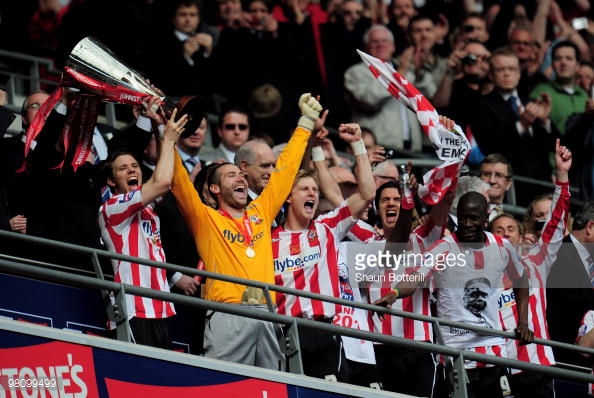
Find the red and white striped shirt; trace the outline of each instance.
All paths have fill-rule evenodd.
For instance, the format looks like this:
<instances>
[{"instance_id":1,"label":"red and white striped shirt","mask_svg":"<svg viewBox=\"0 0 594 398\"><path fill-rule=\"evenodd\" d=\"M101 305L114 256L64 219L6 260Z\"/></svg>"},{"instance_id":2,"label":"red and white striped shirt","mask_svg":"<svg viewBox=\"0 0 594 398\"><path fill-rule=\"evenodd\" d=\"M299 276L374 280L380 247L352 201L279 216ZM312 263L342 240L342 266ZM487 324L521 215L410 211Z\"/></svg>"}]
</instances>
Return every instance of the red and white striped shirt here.
<instances>
[{"instance_id":1,"label":"red and white striped shirt","mask_svg":"<svg viewBox=\"0 0 594 398\"><path fill-rule=\"evenodd\" d=\"M466 323L472 325L502 330L499 314L498 303L505 273L512 281L520 278L525 270L519 256L509 241L485 231L485 244L477 249L467 246L461 246L455 234L446 237L438 242L425 253L423 262L417 271L433 278L434 284L437 290L437 313L440 318ZM506 344L502 337L485 335L449 326L441 326L445 344L460 348L486 347ZM437 267L441 259L441 266Z\"/></svg>"},{"instance_id":2,"label":"red and white striped shirt","mask_svg":"<svg viewBox=\"0 0 594 398\"><path fill-rule=\"evenodd\" d=\"M569 184L557 182L551 206L552 210L546 222L539 240L522 258L529 274L530 288L528 320L536 338L549 339L548 328L546 320L546 281L549 272L557 257L557 253L562 243L569 213L570 199ZM520 345L518 340L509 340L507 344L507 350L510 358L549 366L556 364L551 347L536 344ZM504 330L513 331L517 325L517 312L515 300L512 289L503 291L500 300L500 314ZM522 372L513 369L513 373Z\"/></svg>"},{"instance_id":3,"label":"red and white striped shirt","mask_svg":"<svg viewBox=\"0 0 594 398\"><path fill-rule=\"evenodd\" d=\"M275 285L288 287L340 298L337 251L338 244L356 222L351 213L347 203L343 202L341 206L329 213L320 216L311 222L307 229L300 231L286 231L283 225L272 230L272 240L275 276ZM339 309L339 305L286 294L278 292L277 297L278 313L291 316L312 319L332 318Z\"/></svg>"},{"instance_id":4,"label":"red and white striped shirt","mask_svg":"<svg viewBox=\"0 0 594 398\"><path fill-rule=\"evenodd\" d=\"M371 320L375 332L420 341L431 341L433 337L432 326L428 323L398 316L384 315L383 320L376 316L372 316ZM415 229L409 238L408 249L415 253L422 253L431 245L442 237L445 227L437 226L432 223L428 223ZM430 290L426 288L421 289L417 289L413 295L397 300L393 303L391 308L422 315L430 315ZM370 304L388 294L396 283L390 281L395 279L385 276L382 280L382 287L378 289L374 288L370 289L369 296ZM409 273L413 271L412 267L402 268L398 271L386 270L386 272Z\"/></svg>"},{"instance_id":5,"label":"red and white striped shirt","mask_svg":"<svg viewBox=\"0 0 594 398\"><path fill-rule=\"evenodd\" d=\"M368 224L362 220L358 220L354 226L350 230L347 235L347 239L352 242L365 243L380 241L383 241L383 239L372 226Z\"/></svg>"},{"instance_id":6,"label":"red and white striped shirt","mask_svg":"<svg viewBox=\"0 0 594 398\"><path fill-rule=\"evenodd\" d=\"M108 249L116 253L162 262L166 262L160 236L160 225L159 218L151 207L142 205L142 197L140 189L129 193L113 196L99 208L99 221L102 237ZM112 263L115 282L121 282L136 286L150 288L166 292L170 292L165 269L114 259ZM141 318L158 319L170 317L175 315L173 303L126 294L126 308L128 318L136 317Z\"/></svg>"}]
</instances>

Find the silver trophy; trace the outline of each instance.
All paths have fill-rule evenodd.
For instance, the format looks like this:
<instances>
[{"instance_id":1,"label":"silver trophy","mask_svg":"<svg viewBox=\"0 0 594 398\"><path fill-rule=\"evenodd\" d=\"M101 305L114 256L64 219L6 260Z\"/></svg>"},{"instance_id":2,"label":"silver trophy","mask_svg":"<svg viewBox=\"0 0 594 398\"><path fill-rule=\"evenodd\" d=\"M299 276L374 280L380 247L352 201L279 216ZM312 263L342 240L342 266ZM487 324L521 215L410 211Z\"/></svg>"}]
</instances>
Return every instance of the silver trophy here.
<instances>
[{"instance_id":1,"label":"silver trophy","mask_svg":"<svg viewBox=\"0 0 594 398\"><path fill-rule=\"evenodd\" d=\"M184 114L188 114L188 121L182 138L192 135L199 126L205 114L205 104L200 96L185 96L177 100L165 97L163 93L151 86L142 75L119 60L116 55L97 39L92 37L86 37L76 44L66 62L62 79L62 84L65 89L77 95L92 95L103 101L125 104L140 104L149 97L154 96L159 97L163 100L162 107L166 117L170 117L172 110L178 107L178 117Z\"/></svg>"}]
</instances>

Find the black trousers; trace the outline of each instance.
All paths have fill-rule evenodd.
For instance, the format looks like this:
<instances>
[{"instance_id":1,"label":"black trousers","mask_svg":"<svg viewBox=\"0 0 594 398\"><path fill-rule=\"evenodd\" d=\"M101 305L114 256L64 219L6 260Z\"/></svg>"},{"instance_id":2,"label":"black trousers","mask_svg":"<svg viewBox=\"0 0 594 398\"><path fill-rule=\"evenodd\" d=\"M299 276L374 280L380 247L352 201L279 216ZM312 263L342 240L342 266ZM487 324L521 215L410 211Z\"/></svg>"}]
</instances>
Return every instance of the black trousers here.
<instances>
[{"instance_id":1,"label":"black trousers","mask_svg":"<svg viewBox=\"0 0 594 398\"><path fill-rule=\"evenodd\" d=\"M323 379L330 375L334 375L339 382L348 382L348 367L347 362L342 345L342 340L340 336L326 331L316 330L310 328L299 326L298 329L302 360L304 371L306 375ZM327 323L332 322L328 319Z\"/></svg>"},{"instance_id":2,"label":"black trousers","mask_svg":"<svg viewBox=\"0 0 594 398\"><path fill-rule=\"evenodd\" d=\"M139 344L151 346L159 348L170 349L173 347L169 337L168 320L166 319L149 319L133 317L129 321L129 322L133 337L133 341Z\"/></svg>"},{"instance_id":3,"label":"black trousers","mask_svg":"<svg viewBox=\"0 0 594 398\"><path fill-rule=\"evenodd\" d=\"M511 379L512 393L515 398L555 398L553 381L550 377L531 371L525 370L520 373L511 375Z\"/></svg>"},{"instance_id":4,"label":"black trousers","mask_svg":"<svg viewBox=\"0 0 594 398\"><path fill-rule=\"evenodd\" d=\"M507 368L500 366L492 366L494 367L472 369L468 369L467 373L469 381L467 385L468 397L471 398L505 398L504 391L511 391L510 376ZM511 392L513 397L513 389Z\"/></svg>"},{"instance_id":5,"label":"black trousers","mask_svg":"<svg viewBox=\"0 0 594 398\"><path fill-rule=\"evenodd\" d=\"M374 345L377 365L381 377L384 390L417 396L427 397L431 397L435 381L436 369L436 362L433 354L427 352L415 351L408 349L387 345Z\"/></svg>"}]
</instances>

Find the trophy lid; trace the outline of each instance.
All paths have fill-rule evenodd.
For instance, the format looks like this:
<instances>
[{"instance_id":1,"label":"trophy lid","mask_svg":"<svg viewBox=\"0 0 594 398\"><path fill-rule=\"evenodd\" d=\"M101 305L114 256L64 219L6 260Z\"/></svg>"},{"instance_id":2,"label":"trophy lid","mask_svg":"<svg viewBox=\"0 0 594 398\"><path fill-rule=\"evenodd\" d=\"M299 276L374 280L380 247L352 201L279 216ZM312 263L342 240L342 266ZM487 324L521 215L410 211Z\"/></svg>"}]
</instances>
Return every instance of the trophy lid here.
<instances>
[{"instance_id":1,"label":"trophy lid","mask_svg":"<svg viewBox=\"0 0 594 398\"><path fill-rule=\"evenodd\" d=\"M177 102L175 106L178 110L177 115L179 117L184 114L188 114L188 121L180 138L186 138L192 135L197 130L201 123L203 118L206 117L206 107L204 99L200 96L182 96Z\"/></svg>"}]
</instances>

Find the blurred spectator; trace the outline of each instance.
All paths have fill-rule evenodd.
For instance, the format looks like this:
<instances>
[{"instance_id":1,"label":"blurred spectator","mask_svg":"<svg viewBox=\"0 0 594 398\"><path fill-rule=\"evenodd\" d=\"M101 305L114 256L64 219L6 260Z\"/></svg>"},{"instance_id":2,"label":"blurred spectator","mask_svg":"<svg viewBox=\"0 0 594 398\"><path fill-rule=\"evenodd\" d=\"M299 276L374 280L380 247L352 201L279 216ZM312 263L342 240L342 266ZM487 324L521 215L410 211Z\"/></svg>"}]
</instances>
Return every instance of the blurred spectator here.
<instances>
[{"instance_id":1,"label":"blurred spectator","mask_svg":"<svg viewBox=\"0 0 594 398\"><path fill-rule=\"evenodd\" d=\"M538 84L530 94L531 98L536 100L542 98L542 94L548 94L551 101L551 108L550 117L552 122L562 135L566 132L566 123L571 114L576 113L583 113L588 99L588 93L576 83L576 79L579 67L579 53L577 47L572 42L566 41L557 43L552 49L553 63L553 68L555 72L555 80L551 82Z\"/></svg>"},{"instance_id":2,"label":"blurred spectator","mask_svg":"<svg viewBox=\"0 0 594 398\"><path fill-rule=\"evenodd\" d=\"M216 29L203 23L197 0L177 0L170 5L169 12L172 29L157 39L150 52L146 56L143 66L151 80L169 96L194 95L198 94L204 97L208 97L212 80L210 76L211 66L210 56L216 43L215 38L218 34Z\"/></svg>"},{"instance_id":3,"label":"blurred spectator","mask_svg":"<svg viewBox=\"0 0 594 398\"><path fill-rule=\"evenodd\" d=\"M357 0L343 0L339 3L336 21L321 25L322 40L328 74L329 104L330 112L328 121L331 125L338 124L338 122L351 119L344 97L344 73L351 66L361 61L356 50L364 48L363 35L372 23L371 19L364 16L363 4Z\"/></svg>"},{"instance_id":4,"label":"blurred spectator","mask_svg":"<svg viewBox=\"0 0 594 398\"><path fill-rule=\"evenodd\" d=\"M559 42L564 41L568 41L574 44L576 49L576 57L579 59L590 60L591 55L589 46L580 33L583 28L587 28L590 23L586 21L586 26L576 26L574 29L573 20L571 21L567 19L558 3L553 0L550 2L549 15L548 13L549 19L554 25L554 29L556 33L555 37ZM553 43L554 48L557 43Z\"/></svg>"},{"instance_id":5,"label":"blurred spectator","mask_svg":"<svg viewBox=\"0 0 594 398\"><path fill-rule=\"evenodd\" d=\"M496 153L490 153L481 163L479 171L479 176L483 181L488 183L490 187L488 193L490 208L490 213L489 220L504 212L502 205L506 194L513 185L513 173L512 166L503 155Z\"/></svg>"},{"instance_id":6,"label":"blurred spectator","mask_svg":"<svg viewBox=\"0 0 594 398\"><path fill-rule=\"evenodd\" d=\"M594 81L594 66L590 63L583 60L580 64L578 71L576 75L576 83L582 88L586 91L590 98L592 97L592 89Z\"/></svg>"},{"instance_id":7,"label":"blurred spectator","mask_svg":"<svg viewBox=\"0 0 594 398\"><path fill-rule=\"evenodd\" d=\"M468 160L471 165L478 165L484 157L473 136L471 125L476 125L479 112L478 106L481 96L493 88L489 78L489 68L488 59L490 54L483 44L475 41L460 44L460 48L453 51L447 62L448 68L438 86L433 98L432 102L439 112L455 120L461 128L467 135L472 147Z\"/></svg>"},{"instance_id":8,"label":"blurred spectator","mask_svg":"<svg viewBox=\"0 0 594 398\"><path fill-rule=\"evenodd\" d=\"M226 162L233 163L235 155L238 149L247 141L250 134L250 127L248 113L244 109L237 107L229 107L222 112L218 119L218 123L217 132L220 139L220 144L212 150L203 152L203 160L207 162Z\"/></svg>"},{"instance_id":9,"label":"blurred spectator","mask_svg":"<svg viewBox=\"0 0 594 398\"><path fill-rule=\"evenodd\" d=\"M59 0L38 0L38 7L29 24L29 38L33 47L31 49L36 55L50 57L54 56L58 45L57 28L66 9Z\"/></svg>"},{"instance_id":10,"label":"blurred spectator","mask_svg":"<svg viewBox=\"0 0 594 398\"><path fill-rule=\"evenodd\" d=\"M241 0L215 0L218 7L216 12L217 20L216 24L220 30L226 27L237 29L241 27L249 27L249 16L242 9L242 4Z\"/></svg>"},{"instance_id":11,"label":"blurred spectator","mask_svg":"<svg viewBox=\"0 0 594 398\"><path fill-rule=\"evenodd\" d=\"M566 125L567 129L564 138L564 142L572 151L575 161L575 165L572 169L572 179L579 188L578 197L586 201L590 201L594 200L594 158L592 155L594 152L594 99L592 99L592 94L594 75L594 71L591 64L582 62L577 74L577 82L579 86L585 90L589 97L586 102L585 112L571 115Z\"/></svg>"},{"instance_id":12,"label":"blurred spectator","mask_svg":"<svg viewBox=\"0 0 594 398\"><path fill-rule=\"evenodd\" d=\"M185 138L180 138L177 146L178 152L182 160L190 175L195 176L206 163L200 159L199 154L205 140L207 132L207 120L204 116L200 125L192 134Z\"/></svg>"},{"instance_id":13,"label":"blurred spectator","mask_svg":"<svg viewBox=\"0 0 594 398\"><path fill-rule=\"evenodd\" d=\"M540 55L539 44L534 37L532 30L529 26L516 26L511 32L508 39L508 46L514 52L518 58L520 63L521 75L520 82L518 86L518 92L521 97L526 98L537 84L548 82L547 77L541 72L540 67L542 59Z\"/></svg>"},{"instance_id":14,"label":"blurred spectator","mask_svg":"<svg viewBox=\"0 0 594 398\"><path fill-rule=\"evenodd\" d=\"M271 175L276 165L276 160L271 148L268 144L260 140L250 140L241 146L235 155L234 162L244 174L248 185L248 203L253 200L261 194L263 189L267 186Z\"/></svg>"},{"instance_id":15,"label":"blurred spectator","mask_svg":"<svg viewBox=\"0 0 594 398\"><path fill-rule=\"evenodd\" d=\"M310 0L281 0L273 9L273 16L277 21L288 23L295 29L297 39L292 50L293 58L298 57L295 61L301 65L300 74L304 75L301 86L297 92L307 91L324 96L328 87L327 73L321 34L321 26L326 23L328 18L327 14L318 3Z\"/></svg>"},{"instance_id":16,"label":"blurred spectator","mask_svg":"<svg viewBox=\"0 0 594 398\"><path fill-rule=\"evenodd\" d=\"M345 89L348 101L352 114L352 120L373 130L376 135L378 144L385 147L420 152L423 146L423 138L417 116L409 111L404 104L394 97L380 84L376 80L364 63L360 62L347 70L345 74ZM389 29L382 25L373 25L366 33L364 37L366 48L369 54L385 62L390 62L395 66L393 56L395 50L394 39ZM414 76L406 75L410 82L414 82Z\"/></svg>"},{"instance_id":17,"label":"blurred spectator","mask_svg":"<svg viewBox=\"0 0 594 398\"><path fill-rule=\"evenodd\" d=\"M486 44L489 38L489 32L487 28L487 22L484 17L480 14L475 12L467 15L462 21L461 26L461 39L466 42L471 41L477 41L483 44Z\"/></svg>"},{"instance_id":18,"label":"blurred spectator","mask_svg":"<svg viewBox=\"0 0 594 398\"><path fill-rule=\"evenodd\" d=\"M6 107L8 100L8 96L6 91L0 89L0 138L3 138L5 133L12 123L12 121L17 117L13 113L9 111Z\"/></svg>"},{"instance_id":19,"label":"blurred spectator","mask_svg":"<svg viewBox=\"0 0 594 398\"><path fill-rule=\"evenodd\" d=\"M398 56L407 48L409 48L410 44L408 34L410 20L418 14L413 0L392 0L388 9L389 21L387 25L394 37L396 49L394 56Z\"/></svg>"},{"instance_id":20,"label":"blurred spectator","mask_svg":"<svg viewBox=\"0 0 594 398\"><path fill-rule=\"evenodd\" d=\"M377 188L387 182L392 182L397 183L399 178L399 173L398 169L395 164L391 161L384 161L377 164L373 167L373 174L376 185Z\"/></svg>"},{"instance_id":21,"label":"blurred spectator","mask_svg":"<svg viewBox=\"0 0 594 398\"><path fill-rule=\"evenodd\" d=\"M412 18L409 24L409 35L411 43L411 47L405 49L398 59L399 71L403 70L408 72L414 76L414 83L418 90L428 98L432 98L436 91L439 83L445 74L447 67L447 60L439 55L436 51L435 47L438 39L436 25L432 18L426 15L419 14Z\"/></svg>"},{"instance_id":22,"label":"blurred spectator","mask_svg":"<svg viewBox=\"0 0 594 398\"><path fill-rule=\"evenodd\" d=\"M289 119L283 115L288 114L287 103L279 90L274 86L270 84L266 84L257 87L251 92L248 103L250 114L252 136L263 133L273 138L273 145L287 142L290 137L290 125L285 121Z\"/></svg>"},{"instance_id":23,"label":"blurred spectator","mask_svg":"<svg viewBox=\"0 0 594 398\"><path fill-rule=\"evenodd\" d=\"M547 218L553 197L551 193L538 195L530 202L525 213L522 221L524 232L524 243L530 246L537 242L541 235L542 229Z\"/></svg>"},{"instance_id":24,"label":"blurred spectator","mask_svg":"<svg viewBox=\"0 0 594 398\"><path fill-rule=\"evenodd\" d=\"M247 4L247 13L248 19L239 27L226 26L221 30L220 41L213 55L217 80L215 92L219 95L221 102L244 105L248 102L251 92L256 88L264 84L270 84L279 89L286 101L293 104L303 88L298 86L302 80L302 73L296 70L297 66L294 61L298 50L295 46L298 39L294 27L286 23L277 22L271 12L271 3L267 0L250 0ZM237 69L241 64L241 74ZM270 130L268 134L275 134ZM292 76L291 80L286 78Z\"/></svg>"},{"instance_id":25,"label":"blurred spectator","mask_svg":"<svg viewBox=\"0 0 594 398\"><path fill-rule=\"evenodd\" d=\"M520 77L520 69L518 57L510 50L500 49L494 52L489 60L491 69L490 76L494 84L494 90L480 98L480 113L478 122L473 128L473 133L479 147L484 154L499 153L507 158L517 175L548 181L551 177L551 169L548 153L553 144L556 133L549 119L550 107L549 99L545 96L542 100L530 102L525 98L520 98L517 89ZM518 205L526 205L535 194L543 193L543 189L536 186L527 186L523 184L516 184L516 196Z\"/></svg>"},{"instance_id":26,"label":"blurred spectator","mask_svg":"<svg viewBox=\"0 0 594 398\"><path fill-rule=\"evenodd\" d=\"M516 26L530 26L532 18L536 9L536 2L520 2L507 0L500 2L495 2L490 8L487 14L487 21L492 20L489 26L489 39L486 46L491 50L499 48L505 45L509 36L509 32ZM544 0L542 3L548 3L550 0ZM548 6L545 5L545 11L548 11ZM544 36L541 43L544 44Z\"/></svg>"},{"instance_id":27,"label":"blurred spectator","mask_svg":"<svg viewBox=\"0 0 594 398\"><path fill-rule=\"evenodd\" d=\"M29 94L25 99L21 107L21 115L22 131L14 136L2 139L1 173L3 182L2 187L3 204L6 208L9 224L9 230L25 234L31 234L32 229L27 230L27 223L31 216L36 219L34 214L39 211L35 203L33 193L33 187L30 174L25 172L17 172L25 163L24 153L26 132L35 115L40 107L50 95L44 91L39 91ZM37 140L31 146L31 151L35 150ZM37 138L43 141L43 137Z\"/></svg>"}]
</instances>

